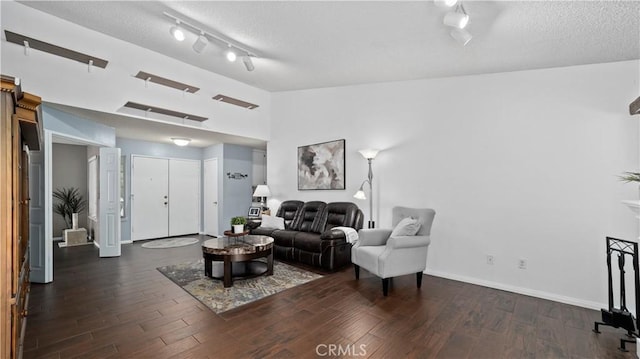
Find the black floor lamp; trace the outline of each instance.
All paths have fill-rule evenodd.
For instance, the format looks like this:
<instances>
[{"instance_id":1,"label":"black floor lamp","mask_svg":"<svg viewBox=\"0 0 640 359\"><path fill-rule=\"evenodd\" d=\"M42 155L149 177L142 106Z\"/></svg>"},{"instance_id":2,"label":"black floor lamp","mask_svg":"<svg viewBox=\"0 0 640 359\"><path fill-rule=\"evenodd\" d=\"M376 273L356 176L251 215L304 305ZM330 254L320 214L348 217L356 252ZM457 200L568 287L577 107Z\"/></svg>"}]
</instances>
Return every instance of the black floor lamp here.
<instances>
[{"instance_id":1,"label":"black floor lamp","mask_svg":"<svg viewBox=\"0 0 640 359\"><path fill-rule=\"evenodd\" d=\"M373 149L366 149L358 151L368 162L369 169L368 174L368 179L363 182L360 187L358 191L354 194L354 198L364 200L367 198L363 190L365 183L369 183L369 211L370 219L368 223L368 228L375 228L375 222L373 219L373 199L372 182L373 178L372 165L372 161L376 156L379 150Z\"/></svg>"}]
</instances>

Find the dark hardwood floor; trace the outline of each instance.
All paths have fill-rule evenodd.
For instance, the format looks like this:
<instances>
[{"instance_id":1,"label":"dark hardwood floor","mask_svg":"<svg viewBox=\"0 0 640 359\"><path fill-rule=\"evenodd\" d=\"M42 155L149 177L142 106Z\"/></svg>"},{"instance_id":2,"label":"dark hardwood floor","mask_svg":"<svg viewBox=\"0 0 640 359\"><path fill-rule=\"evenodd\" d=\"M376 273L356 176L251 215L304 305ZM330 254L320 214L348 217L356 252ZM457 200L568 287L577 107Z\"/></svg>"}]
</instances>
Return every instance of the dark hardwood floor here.
<instances>
[{"instance_id":1,"label":"dark hardwood floor","mask_svg":"<svg viewBox=\"0 0 640 359\"><path fill-rule=\"evenodd\" d=\"M219 315L215 314L157 271L157 267L202 257L199 245L169 249L145 249L138 243L123 246L122 257L98 259L97 248L86 246L54 249L55 267L53 284L32 284L25 344L25 358L199 358L302 358L343 356L383 358L635 358L635 345L629 345L631 352L624 353L617 349L623 331L603 326L601 334L594 334L591 329L600 312L582 308L425 275L421 291L416 289L414 275L393 279L388 298L382 297L381 280L362 270L360 281L355 281L352 267Z\"/></svg>"}]
</instances>

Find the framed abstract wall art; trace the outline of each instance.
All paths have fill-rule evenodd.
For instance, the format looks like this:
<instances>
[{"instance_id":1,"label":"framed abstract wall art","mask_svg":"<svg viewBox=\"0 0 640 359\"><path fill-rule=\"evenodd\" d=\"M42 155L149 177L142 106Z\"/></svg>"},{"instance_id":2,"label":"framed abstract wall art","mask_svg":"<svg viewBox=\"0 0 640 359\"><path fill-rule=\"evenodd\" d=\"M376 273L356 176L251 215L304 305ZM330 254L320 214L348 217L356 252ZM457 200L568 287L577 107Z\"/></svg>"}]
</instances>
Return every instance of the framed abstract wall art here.
<instances>
[{"instance_id":1,"label":"framed abstract wall art","mask_svg":"<svg viewBox=\"0 0 640 359\"><path fill-rule=\"evenodd\" d=\"M297 158L298 168L298 190L345 190L345 139L297 147L298 148Z\"/></svg>"}]
</instances>

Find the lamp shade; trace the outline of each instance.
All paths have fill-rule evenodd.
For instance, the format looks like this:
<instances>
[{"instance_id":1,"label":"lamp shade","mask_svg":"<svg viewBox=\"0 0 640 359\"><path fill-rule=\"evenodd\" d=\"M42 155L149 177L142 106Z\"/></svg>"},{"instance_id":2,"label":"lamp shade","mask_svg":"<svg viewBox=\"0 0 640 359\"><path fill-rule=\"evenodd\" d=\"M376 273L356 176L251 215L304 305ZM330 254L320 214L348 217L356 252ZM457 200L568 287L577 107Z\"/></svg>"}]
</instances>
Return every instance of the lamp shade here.
<instances>
[{"instance_id":1,"label":"lamp shade","mask_svg":"<svg viewBox=\"0 0 640 359\"><path fill-rule=\"evenodd\" d=\"M377 155L379 151L380 150L374 149L364 149L357 151L366 159L374 159Z\"/></svg>"},{"instance_id":2,"label":"lamp shade","mask_svg":"<svg viewBox=\"0 0 640 359\"><path fill-rule=\"evenodd\" d=\"M357 199L364 200L366 199L366 196L363 190L361 189L355 193L353 197Z\"/></svg>"},{"instance_id":3,"label":"lamp shade","mask_svg":"<svg viewBox=\"0 0 640 359\"><path fill-rule=\"evenodd\" d=\"M271 193L269 187L266 185L258 185L255 190L253 194L253 197L267 197L271 196Z\"/></svg>"}]
</instances>

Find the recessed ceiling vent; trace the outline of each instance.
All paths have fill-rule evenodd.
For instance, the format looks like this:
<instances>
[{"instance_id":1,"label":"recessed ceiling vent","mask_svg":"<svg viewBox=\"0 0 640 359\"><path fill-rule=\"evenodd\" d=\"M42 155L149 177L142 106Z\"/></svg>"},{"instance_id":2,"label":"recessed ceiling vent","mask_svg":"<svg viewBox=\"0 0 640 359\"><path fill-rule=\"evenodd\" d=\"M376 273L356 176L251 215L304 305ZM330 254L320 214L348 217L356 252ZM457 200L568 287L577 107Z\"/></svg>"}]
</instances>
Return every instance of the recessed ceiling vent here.
<instances>
[{"instance_id":1,"label":"recessed ceiling vent","mask_svg":"<svg viewBox=\"0 0 640 359\"><path fill-rule=\"evenodd\" d=\"M218 101L227 103L231 104L251 110L259 107L258 105L247 102L221 94L219 94L212 98Z\"/></svg>"},{"instance_id":2,"label":"recessed ceiling vent","mask_svg":"<svg viewBox=\"0 0 640 359\"><path fill-rule=\"evenodd\" d=\"M30 37L5 30L5 35L8 42L14 43L25 47L25 54L28 54L30 49L34 49L38 50L86 64L90 66L94 66L102 68L106 68L108 61L94 56L82 53L65 48L42 41Z\"/></svg>"},{"instance_id":3,"label":"recessed ceiling vent","mask_svg":"<svg viewBox=\"0 0 640 359\"><path fill-rule=\"evenodd\" d=\"M208 120L208 118L171 110L157 107L133 102L129 101L123 106L129 108L156 113L188 120L197 121L202 122Z\"/></svg>"}]
</instances>

